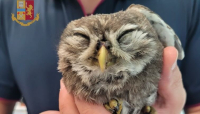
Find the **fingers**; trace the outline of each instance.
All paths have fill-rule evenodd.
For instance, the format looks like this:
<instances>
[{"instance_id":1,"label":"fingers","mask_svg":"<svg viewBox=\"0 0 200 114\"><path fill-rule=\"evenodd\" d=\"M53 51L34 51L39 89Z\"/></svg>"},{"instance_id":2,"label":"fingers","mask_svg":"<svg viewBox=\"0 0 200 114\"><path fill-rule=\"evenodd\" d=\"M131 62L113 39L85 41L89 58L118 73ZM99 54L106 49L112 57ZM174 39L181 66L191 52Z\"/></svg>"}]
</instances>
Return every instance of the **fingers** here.
<instances>
[{"instance_id":1,"label":"fingers","mask_svg":"<svg viewBox=\"0 0 200 114\"><path fill-rule=\"evenodd\" d=\"M60 86L61 90L60 88L59 99L59 105L60 113L63 114L79 114L79 112L75 104L74 98L72 94L68 93L67 88L66 90L64 83L63 85L63 81L62 78L60 82Z\"/></svg>"},{"instance_id":2,"label":"fingers","mask_svg":"<svg viewBox=\"0 0 200 114\"><path fill-rule=\"evenodd\" d=\"M98 105L89 103L85 101L77 99L78 98L75 98L75 102L78 109L80 113L81 114L111 114L102 106Z\"/></svg>"}]
</instances>

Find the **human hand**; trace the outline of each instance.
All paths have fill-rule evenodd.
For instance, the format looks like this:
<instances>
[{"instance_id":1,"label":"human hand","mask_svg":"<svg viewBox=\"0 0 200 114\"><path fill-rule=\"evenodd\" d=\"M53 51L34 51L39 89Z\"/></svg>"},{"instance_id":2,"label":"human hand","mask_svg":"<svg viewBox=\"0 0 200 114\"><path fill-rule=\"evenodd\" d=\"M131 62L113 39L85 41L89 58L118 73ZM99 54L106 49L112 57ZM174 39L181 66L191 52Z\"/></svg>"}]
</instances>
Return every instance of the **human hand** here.
<instances>
[{"instance_id":1,"label":"human hand","mask_svg":"<svg viewBox=\"0 0 200 114\"><path fill-rule=\"evenodd\" d=\"M159 87L158 91L159 95L157 100L153 107L157 110L157 114L180 114L180 113L183 108L185 102L186 96L186 95L185 91L183 87L181 74L176 64L178 54L176 49L173 47L167 47L164 49L163 58L163 70L160 82L159 83ZM102 106L96 105L87 103L87 102L76 99L73 95L68 93L61 79L61 86L59 98L59 106L60 112L58 111L47 111L40 114L90 114L111 114Z\"/></svg>"},{"instance_id":2,"label":"human hand","mask_svg":"<svg viewBox=\"0 0 200 114\"><path fill-rule=\"evenodd\" d=\"M167 47L164 49L163 58L163 68L162 72L161 79L159 82L158 88L158 97L153 107L156 109L157 113L158 114L180 114L184 106L186 98L186 94L182 81L182 77L178 67L176 63L178 54L176 49L173 47Z\"/></svg>"}]
</instances>

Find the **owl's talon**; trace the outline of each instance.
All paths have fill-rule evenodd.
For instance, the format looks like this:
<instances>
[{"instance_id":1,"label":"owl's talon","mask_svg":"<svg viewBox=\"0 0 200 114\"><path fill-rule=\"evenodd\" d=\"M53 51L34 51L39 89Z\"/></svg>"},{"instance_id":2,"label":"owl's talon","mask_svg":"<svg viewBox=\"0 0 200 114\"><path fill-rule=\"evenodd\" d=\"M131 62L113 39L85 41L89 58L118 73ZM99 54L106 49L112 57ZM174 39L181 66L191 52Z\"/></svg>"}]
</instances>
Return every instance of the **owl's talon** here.
<instances>
[{"instance_id":1,"label":"owl's talon","mask_svg":"<svg viewBox=\"0 0 200 114\"><path fill-rule=\"evenodd\" d=\"M144 114L156 114L156 110L151 106L147 106L143 107L142 111L143 113Z\"/></svg>"},{"instance_id":2,"label":"owl's talon","mask_svg":"<svg viewBox=\"0 0 200 114\"><path fill-rule=\"evenodd\" d=\"M115 99L111 99L109 102L109 103L104 104L104 106L107 110L113 114L121 114L122 108L122 102L119 102L119 101Z\"/></svg>"},{"instance_id":3,"label":"owl's talon","mask_svg":"<svg viewBox=\"0 0 200 114\"><path fill-rule=\"evenodd\" d=\"M114 99L113 98L110 102L109 100L109 105L111 109L118 110L119 109L119 105L118 100Z\"/></svg>"},{"instance_id":4,"label":"owl's talon","mask_svg":"<svg viewBox=\"0 0 200 114\"><path fill-rule=\"evenodd\" d=\"M151 111L151 107L150 106L146 106L143 108L143 112L146 114L146 113L150 113Z\"/></svg>"},{"instance_id":5,"label":"owl's talon","mask_svg":"<svg viewBox=\"0 0 200 114\"><path fill-rule=\"evenodd\" d=\"M107 102L105 105L104 103L104 107L110 112L113 113L114 112L113 108L112 110Z\"/></svg>"}]
</instances>

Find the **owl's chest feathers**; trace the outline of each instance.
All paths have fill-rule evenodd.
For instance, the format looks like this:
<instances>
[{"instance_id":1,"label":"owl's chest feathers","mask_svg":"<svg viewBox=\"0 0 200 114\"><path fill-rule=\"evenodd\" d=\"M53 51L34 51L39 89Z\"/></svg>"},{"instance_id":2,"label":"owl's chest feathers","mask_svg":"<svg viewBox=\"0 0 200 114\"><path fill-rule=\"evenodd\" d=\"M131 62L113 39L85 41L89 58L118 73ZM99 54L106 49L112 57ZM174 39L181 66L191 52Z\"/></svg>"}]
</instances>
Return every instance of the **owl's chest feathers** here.
<instances>
[{"instance_id":1,"label":"owl's chest feathers","mask_svg":"<svg viewBox=\"0 0 200 114\"><path fill-rule=\"evenodd\" d=\"M161 60L152 61L152 63L151 64L147 64L146 66L141 73L137 74L137 76L130 76L130 73L126 72L121 73L124 75L115 76L111 78L104 80L94 78L95 80L90 79L90 85L81 82L81 78L78 83L72 84L71 89L72 92L77 96L90 102L99 103L97 104L102 104L109 101L110 99L114 98L126 100L128 102L141 103L136 101L143 99L144 98L148 98L152 94L157 92L157 87L161 72L162 64L162 60L160 59Z\"/></svg>"}]
</instances>

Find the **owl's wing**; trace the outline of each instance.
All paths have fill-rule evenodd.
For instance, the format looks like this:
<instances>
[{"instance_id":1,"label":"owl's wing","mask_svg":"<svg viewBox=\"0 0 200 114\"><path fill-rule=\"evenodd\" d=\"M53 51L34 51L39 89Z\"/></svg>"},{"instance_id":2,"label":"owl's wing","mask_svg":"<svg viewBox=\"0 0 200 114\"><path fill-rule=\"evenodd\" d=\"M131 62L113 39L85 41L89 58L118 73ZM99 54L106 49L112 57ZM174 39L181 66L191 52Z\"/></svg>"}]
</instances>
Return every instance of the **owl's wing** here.
<instances>
[{"instance_id":1,"label":"owl's wing","mask_svg":"<svg viewBox=\"0 0 200 114\"><path fill-rule=\"evenodd\" d=\"M178 59L181 60L183 59L185 55L184 56L184 51L181 45L181 43L178 37L172 28L162 20L160 16L159 16L148 8L146 7L145 6L132 4L132 5L129 6L128 9L135 10L145 15L149 21L150 22L157 33L158 35L158 37L164 46L165 47L170 46L174 46L178 51Z\"/></svg>"}]
</instances>

